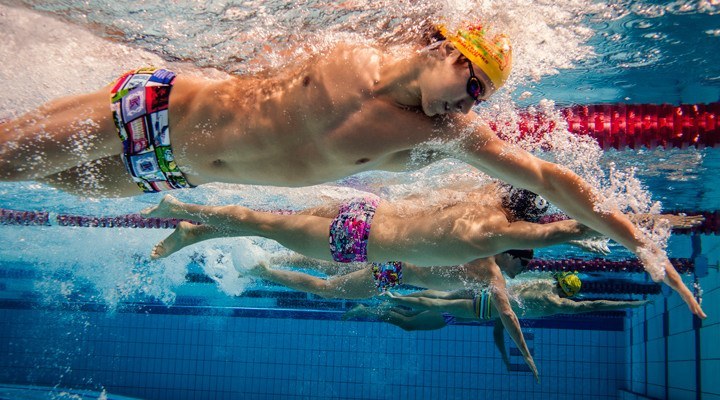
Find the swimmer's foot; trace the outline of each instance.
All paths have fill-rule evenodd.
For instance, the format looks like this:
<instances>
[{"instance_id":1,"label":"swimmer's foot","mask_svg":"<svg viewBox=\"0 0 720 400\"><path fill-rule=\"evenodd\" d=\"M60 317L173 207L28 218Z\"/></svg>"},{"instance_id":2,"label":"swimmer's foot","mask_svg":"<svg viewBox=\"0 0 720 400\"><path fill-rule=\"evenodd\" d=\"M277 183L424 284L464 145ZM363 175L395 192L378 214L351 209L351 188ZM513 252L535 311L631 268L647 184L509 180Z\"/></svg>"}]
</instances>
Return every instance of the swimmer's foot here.
<instances>
[{"instance_id":1,"label":"swimmer's foot","mask_svg":"<svg viewBox=\"0 0 720 400\"><path fill-rule=\"evenodd\" d=\"M179 215L182 203L171 195L165 195L158 205L143 209L140 213L144 218L183 218Z\"/></svg>"},{"instance_id":2,"label":"swimmer's foot","mask_svg":"<svg viewBox=\"0 0 720 400\"><path fill-rule=\"evenodd\" d=\"M204 229L200 226L194 225L188 222L182 221L178 223L178 224L174 232L154 246L151 252L151 258L154 259L164 258L175 252L187 246L198 242L204 240L204 236L199 234L198 230Z\"/></svg>"},{"instance_id":3,"label":"swimmer's foot","mask_svg":"<svg viewBox=\"0 0 720 400\"><path fill-rule=\"evenodd\" d=\"M357 305L343 314L341 318L344 320L350 320L359 318L363 318L373 315L366 306L362 305Z\"/></svg>"}]
</instances>

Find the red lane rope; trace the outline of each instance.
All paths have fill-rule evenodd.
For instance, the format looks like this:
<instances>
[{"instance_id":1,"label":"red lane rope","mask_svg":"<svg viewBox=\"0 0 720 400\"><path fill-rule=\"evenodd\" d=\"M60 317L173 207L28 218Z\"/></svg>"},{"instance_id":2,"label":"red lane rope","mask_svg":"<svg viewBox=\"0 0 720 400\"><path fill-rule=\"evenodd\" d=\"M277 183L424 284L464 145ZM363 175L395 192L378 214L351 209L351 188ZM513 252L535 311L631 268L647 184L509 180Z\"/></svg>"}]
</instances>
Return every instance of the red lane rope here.
<instances>
[{"instance_id":1,"label":"red lane rope","mask_svg":"<svg viewBox=\"0 0 720 400\"><path fill-rule=\"evenodd\" d=\"M717 119L720 114L720 102L706 104L685 104L677 106L666 104L610 104L578 105L560 109L561 113L568 125L568 130L572 133L580 135L588 135L596 139L603 149L615 148L617 149L645 147L651 149L658 147L670 148L705 147L716 147L720 145L720 126ZM490 127L498 132L519 131L521 135L539 138L556 128L556 122L543 113L521 112L517 122L491 122Z\"/></svg>"}]
</instances>

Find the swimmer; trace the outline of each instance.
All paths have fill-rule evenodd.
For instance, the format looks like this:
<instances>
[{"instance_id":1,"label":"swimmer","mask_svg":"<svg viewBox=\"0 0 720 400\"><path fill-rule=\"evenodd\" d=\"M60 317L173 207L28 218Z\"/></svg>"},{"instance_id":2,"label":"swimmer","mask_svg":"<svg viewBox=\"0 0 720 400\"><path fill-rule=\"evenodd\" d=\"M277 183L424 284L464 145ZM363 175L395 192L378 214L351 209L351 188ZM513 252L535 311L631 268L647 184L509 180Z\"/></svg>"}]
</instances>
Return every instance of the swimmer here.
<instances>
[{"instance_id":1,"label":"swimmer","mask_svg":"<svg viewBox=\"0 0 720 400\"><path fill-rule=\"evenodd\" d=\"M0 179L11 181L34 179L82 195L126 196L138 193L190 187L209 182L219 182L284 186L304 186L333 181L365 170L405 171L413 149L429 140L458 140L458 150L453 156L496 178L541 195L579 222L618 242L636 254L655 281L664 280L678 291L680 282L664 251L617 210L598 208L600 196L587 182L565 167L545 161L500 139L470 109L499 90L510 74L513 53L508 38L474 25L448 30L440 26L426 36L431 39L402 54L363 44L341 44L302 65L282 70L275 77L245 76L216 81L173 73L165 69L144 68L129 72L107 87L93 93L62 98L0 125ZM680 292L684 300L696 315L704 315L690 293ZM85 187L90 176L94 187Z\"/></svg>"},{"instance_id":2,"label":"swimmer","mask_svg":"<svg viewBox=\"0 0 720 400\"><path fill-rule=\"evenodd\" d=\"M185 219L200 222L203 226L181 221L174 233L154 247L151 254L153 258L164 257L186 246L208 239L237 236L259 236L274 240L294 251L315 259L347 263L352 262L372 262L380 264L399 261L423 267L459 265L514 249L545 247L587 237L597 237L598 233L574 220L569 220L543 224L534 223L548 208L547 201L527 190L493 184L476 191L468 192L465 197L430 206L421 206L418 199L411 198L390 203L373 196L356 199L340 204L329 204L292 215L280 215L252 210L239 206L207 206L183 203L168 195L158 205L142 211L144 216ZM671 264L666 279L691 307L696 307L700 317L705 317L700 307ZM453 196L439 196L445 200Z\"/></svg>"},{"instance_id":3,"label":"swimmer","mask_svg":"<svg viewBox=\"0 0 720 400\"><path fill-rule=\"evenodd\" d=\"M460 287L475 288L488 285L495 274L503 273L512 279L523 272L532 259L534 252L530 249L510 250L503 253L485 258L481 258L462 265L421 267L405 262L378 264L356 263L350 266L342 263L322 261L294 253L276 255L264 261L259 260L253 265L246 266L247 271L240 269L240 274L247 273L253 276L303 292L311 293L324 298L365 299L403 284L435 290L455 290ZM702 222L702 217L689 216L635 214L632 219L651 224L665 221L675 229L692 227ZM568 243L589 251L609 255L609 250L603 241L586 241L584 233L578 231L578 237L569 239ZM316 270L328 275L327 279L302 272L280 268L299 268ZM237 255L244 259L254 258Z\"/></svg>"},{"instance_id":4,"label":"swimmer","mask_svg":"<svg viewBox=\"0 0 720 400\"><path fill-rule=\"evenodd\" d=\"M503 326L498 317L498 309L495 303L491 301L484 303L478 298L479 294L472 290L463 290L451 292L428 290L399 296L390 293L385 294L390 302L401 307L379 307L375 308L359 305L345 313L342 319L375 318L393 324L407 331L440 329L457 322L469 322L481 319L495 319L494 340L506 366L510 372L510 362L505 347L503 336ZM512 309L520 318L537 318L561 314L575 314L599 311L608 311L639 307L648 303L648 300L633 301L589 300L574 301L570 299L578 294L582 284L577 274L563 273L557 274L551 279L537 279L512 282L507 288ZM486 308L480 308L483 303Z\"/></svg>"},{"instance_id":5,"label":"swimmer","mask_svg":"<svg viewBox=\"0 0 720 400\"><path fill-rule=\"evenodd\" d=\"M337 275L331 273L339 269L338 264L320 261L297 254L277 256L249 268L248 274L295 290L314 294L323 298L366 299L401 285L408 285L436 290L454 290L460 287L485 287L503 273L512 278L524 271L533 256L533 249L510 250L494 256L477 259L458 266L443 266L421 267L405 262L396 262L380 264L358 263L354 271ZM330 275L327 279L302 272L279 268L302 268L319 270ZM246 271L238 270L242 274Z\"/></svg>"},{"instance_id":6,"label":"swimmer","mask_svg":"<svg viewBox=\"0 0 720 400\"><path fill-rule=\"evenodd\" d=\"M498 158L508 148L469 110L498 90L510 75L512 60L510 41L503 35L489 36L483 29L472 27L451 32L432 26L423 42L399 55L387 49L354 43L344 43L299 65L280 70L276 76L234 76L222 81L175 73L165 68L143 68L125 73L110 85L94 93L58 99L0 126L0 179L13 181L30 179L45 182L67 191L87 195L123 196L183 188L210 182L220 182L294 187L331 182L359 172L374 170L405 171L414 147L431 139L450 139L466 136L462 157L491 173L500 167L510 170L526 156L523 152L505 161ZM98 187L83 187L86 176L92 176Z\"/></svg>"}]
</instances>

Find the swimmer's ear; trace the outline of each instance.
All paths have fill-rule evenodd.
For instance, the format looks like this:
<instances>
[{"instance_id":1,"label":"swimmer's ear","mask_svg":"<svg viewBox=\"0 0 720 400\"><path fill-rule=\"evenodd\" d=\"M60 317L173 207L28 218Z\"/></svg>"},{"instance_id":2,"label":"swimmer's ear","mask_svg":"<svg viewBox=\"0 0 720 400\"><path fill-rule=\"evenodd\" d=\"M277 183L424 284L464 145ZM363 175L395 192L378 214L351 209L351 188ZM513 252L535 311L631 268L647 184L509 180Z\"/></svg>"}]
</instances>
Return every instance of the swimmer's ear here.
<instances>
[{"instance_id":1,"label":"swimmer's ear","mask_svg":"<svg viewBox=\"0 0 720 400\"><path fill-rule=\"evenodd\" d=\"M442 59L449 58L453 58L449 61L455 63L459 57L463 57L462 55L455 47L450 41L446 40L439 45L437 53Z\"/></svg>"}]
</instances>

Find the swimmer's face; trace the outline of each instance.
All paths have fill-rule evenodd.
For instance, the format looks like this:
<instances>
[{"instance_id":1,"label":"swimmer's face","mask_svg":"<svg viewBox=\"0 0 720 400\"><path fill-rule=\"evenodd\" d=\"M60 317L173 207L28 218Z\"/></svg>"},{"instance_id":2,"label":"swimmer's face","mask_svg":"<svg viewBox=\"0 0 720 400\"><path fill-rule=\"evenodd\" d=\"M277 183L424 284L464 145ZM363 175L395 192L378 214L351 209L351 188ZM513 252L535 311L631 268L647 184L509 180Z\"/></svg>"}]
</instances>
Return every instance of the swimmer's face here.
<instances>
[{"instance_id":1,"label":"swimmer's face","mask_svg":"<svg viewBox=\"0 0 720 400\"><path fill-rule=\"evenodd\" d=\"M422 74L420 80L422 108L426 115L430 116L457 113L467 114L471 110L472 106L488 98L493 92L490 80L477 65L473 64L457 51L453 50L439 63Z\"/></svg>"}]
</instances>

